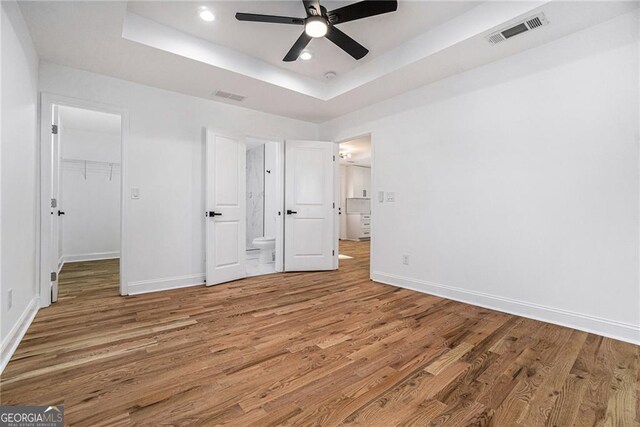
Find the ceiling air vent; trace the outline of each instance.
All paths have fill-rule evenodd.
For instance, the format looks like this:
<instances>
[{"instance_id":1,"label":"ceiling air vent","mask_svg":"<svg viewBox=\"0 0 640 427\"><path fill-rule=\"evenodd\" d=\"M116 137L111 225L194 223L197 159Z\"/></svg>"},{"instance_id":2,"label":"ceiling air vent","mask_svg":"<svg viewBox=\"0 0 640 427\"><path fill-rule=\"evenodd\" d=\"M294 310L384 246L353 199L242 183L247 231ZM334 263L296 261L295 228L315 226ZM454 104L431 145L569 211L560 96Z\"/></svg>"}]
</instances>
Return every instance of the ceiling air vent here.
<instances>
[{"instance_id":1,"label":"ceiling air vent","mask_svg":"<svg viewBox=\"0 0 640 427\"><path fill-rule=\"evenodd\" d=\"M236 101L241 102L247 97L231 93L219 90L214 93L215 97L219 97Z\"/></svg>"},{"instance_id":2,"label":"ceiling air vent","mask_svg":"<svg viewBox=\"0 0 640 427\"><path fill-rule=\"evenodd\" d=\"M530 31L548 24L548 21L543 13L539 13L524 20L487 36L486 40L492 44L497 44L523 33Z\"/></svg>"}]
</instances>

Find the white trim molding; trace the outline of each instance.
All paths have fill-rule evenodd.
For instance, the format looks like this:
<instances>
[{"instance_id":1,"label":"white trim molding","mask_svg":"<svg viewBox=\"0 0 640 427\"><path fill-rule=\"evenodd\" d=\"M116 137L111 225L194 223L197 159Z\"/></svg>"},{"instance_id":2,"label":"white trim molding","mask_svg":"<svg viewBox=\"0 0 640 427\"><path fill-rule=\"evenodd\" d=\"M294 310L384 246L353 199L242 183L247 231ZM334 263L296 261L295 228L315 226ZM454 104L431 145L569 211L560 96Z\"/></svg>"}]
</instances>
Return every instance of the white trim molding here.
<instances>
[{"instance_id":1,"label":"white trim molding","mask_svg":"<svg viewBox=\"0 0 640 427\"><path fill-rule=\"evenodd\" d=\"M50 187L51 165L46 159L51 158L51 120L54 105L67 106L115 114L121 116L121 171L120 194L120 249L119 253L120 261L120 295L127 295L127 276L128 272L127 263L127 217L129 198L125 196L128 185L127 167L128 163L127 152L129 133L129 114L127 109L112 105L45 92L40 92L40 130L38 155L39 155L38 177L39 207L39 215L37 229L37 242L38 246L37 255L38 264L37 277L38 285L37 289L40 297L40 306L45 307L51 305L51 287L50 274L51 270L50 255L51 236L50 211L50 193L44 190ZM67 258L65 262L71 262Z\"/></svg>"},{"instance_id":2,"label":"white trim molding","mask_svg":"<svg viewBox=\"0 0 640 427\"><path fill-rule=\"evenodd\" d=\"M0 349L0 374L2 373L7 365L35 317L40 307L40 303L37 297L34 297L29 303L24 311L2 342Z\"/></svg>"},{"instance_id":3,"label":"white trim molding","mask_svg":"<svg viewBox=\"0 0 640 427\"><path fill-rule=\"evenodd\" d=\"M191 275L138 281L128 283L128 287L129 295L135 295L153 292L204 285L205 283L205 274L198 274L196 275Z\"/></svg>"},{"instance_id":4,"label":"white trim molding","mask_svg":"<svg viewBox=\"0 0 640 427\"><path fill-rule=\"evenodd\" d=\"M100 260L115 259L120 257L120 251L114 251L112 252L101 252L81 254L65 255L63 257L63 264L68 263L74 262L91 261Z\"/></svg>"},{"instance_id":5,"label":"white trim molding","mask_svg":"<svg viewBox=\"0 0 640 427\"><path fill-rule=\"evenodd\" d=\"M635 344L640 346L640 325L635 325L570 311L474 291L467 290L451 286L375 271L370 278L376 282L399 287L423 293L437 296L511 314L571 328Z\"/></svg>"}]
</instances>

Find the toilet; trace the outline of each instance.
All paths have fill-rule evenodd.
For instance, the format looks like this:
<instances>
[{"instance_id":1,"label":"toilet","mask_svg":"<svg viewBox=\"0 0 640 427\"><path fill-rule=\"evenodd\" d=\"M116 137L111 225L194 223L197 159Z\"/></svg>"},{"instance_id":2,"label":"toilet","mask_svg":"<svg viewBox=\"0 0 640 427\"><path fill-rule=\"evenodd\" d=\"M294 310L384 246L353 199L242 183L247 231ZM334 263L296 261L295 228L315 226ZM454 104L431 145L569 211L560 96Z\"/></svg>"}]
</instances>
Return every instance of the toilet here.
<instances>
[{"instance_id":1,"label":"toilet","mask_svg":"<svg viewBox=\"0 0 640 427\"><path fill-rule=\"evenodd\" d=\"M253 246L260 250L259 261L260 264L267 264L273 262L273 252L275 248L275 237L257 237L252 242Z\"/></svg>"}]
</instances>

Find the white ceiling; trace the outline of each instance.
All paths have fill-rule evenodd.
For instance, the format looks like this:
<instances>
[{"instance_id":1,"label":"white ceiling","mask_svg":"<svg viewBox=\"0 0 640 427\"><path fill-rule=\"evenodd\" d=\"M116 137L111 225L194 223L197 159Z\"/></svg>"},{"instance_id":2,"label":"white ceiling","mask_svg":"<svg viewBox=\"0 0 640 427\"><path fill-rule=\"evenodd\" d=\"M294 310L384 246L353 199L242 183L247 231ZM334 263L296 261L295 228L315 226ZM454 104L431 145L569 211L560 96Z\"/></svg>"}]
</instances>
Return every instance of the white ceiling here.
<instances>
[{"instance_id":1,"label":"white ceiling","mask_svg":"<svg viewBox=\"0 0 640 427\"><path fill-rule=\"evenodd\" d=\"M60 126L65 129L71 129L119 135L121 131L121 119L119 115L78 108L66 106L59 106L59 114Z\"/></svg>"},{"instance_id":2,"label":"white ceiling","mask_svg":"<svg viewBox=\"0 0 640 427\"><path fill-rule=\"evenodd\" d=\"M301 1L260 1L176 2L136 1L128 3L127 11L156 22L265 61L278 67L323 81L326 71L333 71L341 75L379 56L385 52L422 33L467 11L479 3L471 1L432 2L408 1L402 2L396 12L347 23L340 25L341 30L369 49L369 54L357 62L325 38L313 39L306 49L314 55L312 60L286 63L282 59L302 32L303 26L244 22L238 22L235 18L235 13L240 12L299 17L305 17L305 12ZM203 5L215 12L215 22L204 22L197 15L198 8ZM321 3L329 11L345 5L344 1L326 1Z\"/></svg>"},{"instance_id":3,"label":"white ceiling","mask_svg":"<svg viewBox=\"0 0 640 427\"><path fill-rule=\"evenodd\" d=\"M638 2L588 1L563 1L415 2L400 0L398 12L344 24L339 27L370 49L369 55L360 61L353 60L326 40L313 40L310 47L315 55L311 61L286 64L280 61L300 32L300 26L237 22L233 16L236 11L302 16L304 12L297 1L262 1L227 2L159 2L27 1L19 3L39 54L44 60L186 94L313 122L322 122L449 76L551 41L568 34L609 19L638 7ZM542 10L550 21L549 25L494 46L485 41L485 36L509 23L514 23ZM212 24L201 21L196 16L197 7L207 4L215 11L217 18ZM247 96L241 103L214 97L216 89ZM329 83L320 78L328 70L338 71L338 76ZM338 2L326 2L327 9L335 8Z\"/></svg>"},{"instance_id":4,"label":"white ceiling","mask_svg":"<svg viewBox=\"0 0 640 427\"><path fill-rule=\"evenodd\" d=\"M371 165L371 137L368 135L352 140L343 142L339 144L339 151L341 155L340 163L347 165L351 164L370 167ZM342 153L348 153L350 157L342 157Z\"/></svg>"}]
</instances>

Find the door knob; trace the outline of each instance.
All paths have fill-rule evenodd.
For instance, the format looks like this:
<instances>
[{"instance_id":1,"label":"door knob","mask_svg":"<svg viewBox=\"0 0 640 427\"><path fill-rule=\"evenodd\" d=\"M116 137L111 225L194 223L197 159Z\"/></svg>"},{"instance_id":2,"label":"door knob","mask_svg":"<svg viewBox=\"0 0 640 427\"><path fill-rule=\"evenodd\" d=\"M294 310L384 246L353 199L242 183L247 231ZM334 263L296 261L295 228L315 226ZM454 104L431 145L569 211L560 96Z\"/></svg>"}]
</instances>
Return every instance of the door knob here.
<instances>
[{"instance_id":1,"label":"door knob","mask_svg":"<svg viewBox=\"0 0 640 427\"><path fill-rule=\"evenodd\" d=\"M218 216L222 216L222 213L218 213L213 211L209 211L207 215L205 216L213 217Z\"/></svg>"},{"instance_id":2,"label":"door knob","mask_svg":"<svg viewBox=\"0 0 640 427\"><path fill-rule=\"evenodd\" d=\"M57 213L58 216L65 215L65 212L60 210L58 210Z\"/></svg>"},{"instance_id":3,"label":"door knob","mask_svg":"<svg viewBox=\"0 0 640 427\"><path fill-rule=\"evenodd\" d=\"M296 214L297 214L297 211L289 210L286 211L287 215Z\"/></svg>"}]
</instances>

